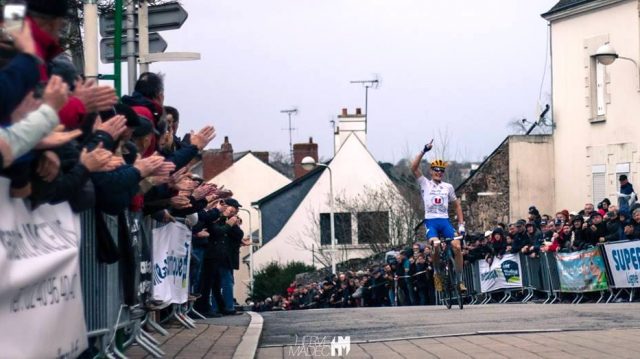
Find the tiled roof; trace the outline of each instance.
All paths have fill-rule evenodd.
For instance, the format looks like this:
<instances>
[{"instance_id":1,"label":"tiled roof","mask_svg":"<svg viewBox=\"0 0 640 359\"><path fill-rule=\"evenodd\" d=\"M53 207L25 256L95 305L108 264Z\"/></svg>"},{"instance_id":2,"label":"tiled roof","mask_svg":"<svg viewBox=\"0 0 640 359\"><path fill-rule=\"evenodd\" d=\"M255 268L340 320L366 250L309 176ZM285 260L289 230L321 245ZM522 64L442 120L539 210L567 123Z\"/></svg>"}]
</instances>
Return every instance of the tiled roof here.
<instances>
[{"instance_id":1,"label":"tiled roof","mask_svg":"<svg viewBox=\"0 0 640 359\"><path fill-rule=\"evenodd\" d=\"M550 10L543 14L542 13L542 17L558 12L569 9L576 6L591 2L596 0L560 0L557 4L553 6Z\"/></svg>"}]
</instances>

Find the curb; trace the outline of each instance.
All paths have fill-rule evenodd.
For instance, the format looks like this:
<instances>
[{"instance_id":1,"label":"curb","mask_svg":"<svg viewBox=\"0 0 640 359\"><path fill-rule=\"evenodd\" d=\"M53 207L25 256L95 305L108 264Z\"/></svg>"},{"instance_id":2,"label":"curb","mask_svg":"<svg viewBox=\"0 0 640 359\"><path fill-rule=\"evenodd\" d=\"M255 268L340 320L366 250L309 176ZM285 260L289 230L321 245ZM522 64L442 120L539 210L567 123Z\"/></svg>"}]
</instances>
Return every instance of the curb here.
<instances>
[{"instance_id":1,"label":"curb","mask_svg":"<svg viewBox=\"0 0 640 359\"><path fill-rule=\"evenodd\" d=\"M242 338L240 343L233 355L233 359L253 359L256 353L262 330L263 324L263 317L259 314L250 310L248 313L251 317L250 323Z\"/></svg>"}]
</instances>

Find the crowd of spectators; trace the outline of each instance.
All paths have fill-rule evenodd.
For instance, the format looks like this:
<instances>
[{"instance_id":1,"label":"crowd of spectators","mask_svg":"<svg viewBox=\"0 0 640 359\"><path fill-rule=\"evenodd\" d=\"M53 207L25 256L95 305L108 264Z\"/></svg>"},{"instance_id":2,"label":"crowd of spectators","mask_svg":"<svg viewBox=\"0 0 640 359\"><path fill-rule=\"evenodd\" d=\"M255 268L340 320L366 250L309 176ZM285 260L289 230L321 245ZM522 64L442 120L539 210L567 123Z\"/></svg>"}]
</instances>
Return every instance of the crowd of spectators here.
<instances>
[{"instance_id":1,"label":"crowd of spectators","mask_svg":"<svg viewBox=\"0 0 640 359\"><path fill-rule=\"evenodd\" d=\"M500 259L507 254L522 254L535 258L546 252L572 252L591 248L603 243L624 240L640 240L640 203L635 203L635 193L625 174L619 176L621 190L618 196L618 205L613 205L607 197L595 206L587 202L580 211L570 212L564 208L553 215L541 214L535 206L530 206L526 217L509 224L497 223L495 227L482 233L473 233L466 236L463 250L465 263L484 260L490 263L496 258ZM431 247L423 241L417 241L409 248L388 252L386 263L362 271L341 273L337 276L327 276L323 282L301 283L293 282L285 293L280 293L255 304L255 311L340 307L412 305L435 305L435 292L433 280L433 265L431 257Z\"/></svg>"},{"instance_id":2,"label":"crowd of spectators","mask_svg":"<svg viewBox=\"0 0 640 359\"><path fill-rule=\"evenodd\" d=\"M240 205L229 190L205 182L189 170L199 159L200 153L215 136L214 127L209 125L178 138L180 115L177 109L164 104L165 92L163 75L149 72L140 74L131 95L119 99L112 87L83 77L64 51L60 35L65 26L69 9L67 0L28 0L24 26L0 34L0 177L10 183L10 196L27 200L32 209L44 204L69 203L74 212L95 211L98 258L103 263L119 263L123 276L124 303L130 305L150 303L149 288L137 287L133 274L140 270L140 261L150 261L150 252L135 237L140 219L147 217L166 223L186 218L193 231L192 292L201 294L196 306L206 315L234 314L233 287L233 270L239 268L239 247L248 244L240 228L241 220L236 214ZM107 227L105 215L116 217L119 229L115 235Z\"/></svg>"}]
</instances>

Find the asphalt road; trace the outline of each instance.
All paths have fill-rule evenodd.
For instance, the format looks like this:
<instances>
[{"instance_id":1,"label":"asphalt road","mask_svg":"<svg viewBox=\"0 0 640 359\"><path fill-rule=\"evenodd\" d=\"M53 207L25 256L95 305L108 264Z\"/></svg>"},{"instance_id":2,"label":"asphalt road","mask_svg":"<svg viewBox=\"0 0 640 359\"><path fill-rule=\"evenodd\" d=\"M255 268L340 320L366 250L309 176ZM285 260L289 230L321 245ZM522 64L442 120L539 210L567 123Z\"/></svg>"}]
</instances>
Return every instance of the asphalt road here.
<instances>
[{"instance_id":1,"label":"asphalt road","mask_svg":"<svg viewBox=\"0 0 640 359\"><path fill-rule=\"evenodd\" d=\"M327 337L342 336L351 336L351 343L362 343L370 341L386 341L395 339L427 337L441 335L460 335L484 332L555 330L598 330L636 328L640 327L640 303L618 303L616 304L555 304L551 305L533 304L498 304L467 306L462 311L454 307L450 311L441 306L334 309L321 309L280 312L263 312L264 324L260 347L293 345L296 341L296 337L311 336Z\"/></svg>"}]
</instances>

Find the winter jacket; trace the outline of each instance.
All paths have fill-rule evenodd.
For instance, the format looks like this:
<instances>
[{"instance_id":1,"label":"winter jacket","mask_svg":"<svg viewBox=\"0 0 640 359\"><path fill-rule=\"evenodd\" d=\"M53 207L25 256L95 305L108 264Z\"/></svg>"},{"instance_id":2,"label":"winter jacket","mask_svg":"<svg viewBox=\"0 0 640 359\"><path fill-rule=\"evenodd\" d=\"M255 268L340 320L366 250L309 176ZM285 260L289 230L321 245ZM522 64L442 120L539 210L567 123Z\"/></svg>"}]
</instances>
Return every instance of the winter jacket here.
<instances>
[{"instance_id":1,"label":"winter jacket","mask_svg":"<svg viewBox=\"0 0 640 359\"><path fill-rule=\"evenodd\" d=\"M9 64L0 70L0 120L8 120L9 116L23 100L26 96L39 82L38 69L38 58L27 54L19 54L11 60ZM2 121L2 123L8 123L8 121Z\"/></svg>"}]
</instances>

